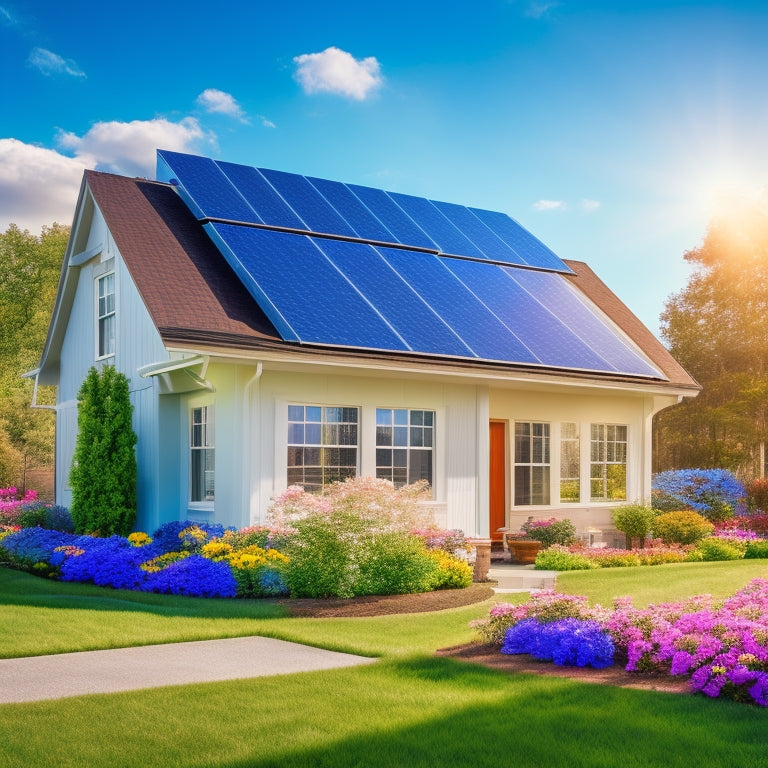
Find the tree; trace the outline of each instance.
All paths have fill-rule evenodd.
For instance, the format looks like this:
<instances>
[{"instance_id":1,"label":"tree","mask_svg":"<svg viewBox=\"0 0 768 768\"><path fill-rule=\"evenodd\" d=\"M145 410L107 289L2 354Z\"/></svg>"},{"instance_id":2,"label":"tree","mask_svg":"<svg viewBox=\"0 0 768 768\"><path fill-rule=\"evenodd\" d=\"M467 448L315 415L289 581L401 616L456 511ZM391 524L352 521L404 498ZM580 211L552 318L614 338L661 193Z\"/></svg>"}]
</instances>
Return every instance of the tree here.
<instances>
[{"instance_id":1,"label":"tree","mask_svg":"<svg viewBox=\"0 0 768 768\"><path fill-rule=\"evenodd\" d=\"M22 378L22 374L36 367L40 360L56 293L58 279L70 229L57 224L43 228L39 238L12 224L0 236L0 486L13 485L25 488L25 469L33 465L52 468L55 422L53 411L30 410L33 382ZM54 403L53 387L40 388L37 400L42 404Z\"/></svg>"},{"instance_id":2,"label":"tree","mask_svg":"<svg viewBox=\"0 0 768 768\"><path fill-rule=\"evenodd\" d=\"M656 418L655 470L689 467L741 469L746 472L755 462L759 445L768 439L768 265L768 209L759 203L744 207L739 213L713 220L700 247L686 253L684 259L695 267L686 287L668 299L661 317L662 335L674 356L703 386L698 397L661 412Z\"/></svg>"},{"instance_id":3,"label":"tree","mask_svg":"<svg viewBox=\"0 0 768 768\"><path fill-rule=\"evenodd\" d=\"M116 534L126 536L132 529L136 516L136 491L137 469L135 450L137 439L131 424L132 409L127 378L111 366L106 366L100 375L92 366L78 394L78 433L70 476L72 491L71 515L77 533L97 533L103 536Z\"/></svg>"}]
</instances>

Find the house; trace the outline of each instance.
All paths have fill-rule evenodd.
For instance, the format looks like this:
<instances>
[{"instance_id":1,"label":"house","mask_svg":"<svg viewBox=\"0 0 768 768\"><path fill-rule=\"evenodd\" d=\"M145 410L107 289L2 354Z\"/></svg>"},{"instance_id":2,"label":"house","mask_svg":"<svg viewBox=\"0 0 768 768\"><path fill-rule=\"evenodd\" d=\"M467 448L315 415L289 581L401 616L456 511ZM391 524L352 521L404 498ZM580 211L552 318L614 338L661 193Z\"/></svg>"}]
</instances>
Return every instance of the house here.
<instances>
[{"instance_id":1,"label":"house","mask_svg":"<svg viewBox=\"0 0 768 768\"><path fill-rule=\"evenodd\" d=\"M652 418L659 410L696 394L699 386L584 263L563 261L506 214L160 150L157 181L85 172L37 382L57 386L56 500L65 507L72 501L68 478L77 433L77 393L90 367L112 364L129 378L138 444L138 529L151 531L165 521L190 518L240 527L263 522L272 498L294 483L313 489L351 475L386 477L398 484L426 478L431 485L436 522L478 538L499 537L498 529L516 528L529 517L570 517L579 532L610 528L610 511L617 503L650 499Z\"/></svg>"}]
</instances>

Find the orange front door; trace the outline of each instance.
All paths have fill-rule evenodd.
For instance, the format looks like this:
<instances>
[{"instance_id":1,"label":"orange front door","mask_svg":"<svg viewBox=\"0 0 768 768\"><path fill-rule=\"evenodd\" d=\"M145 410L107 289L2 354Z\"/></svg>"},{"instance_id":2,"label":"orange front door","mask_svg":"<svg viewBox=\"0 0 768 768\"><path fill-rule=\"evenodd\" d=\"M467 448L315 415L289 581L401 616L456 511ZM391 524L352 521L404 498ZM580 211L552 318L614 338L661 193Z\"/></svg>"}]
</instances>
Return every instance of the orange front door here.
<instances>
[{"instance_id":1,"label":"orange front door","mask_svg":"<svg viewBox=\"0 0 768 768\"><path fill-rule=\"evenodd\" d=\"M506 527L506 423L493 421L489 423L490 445L490 480L489 484L490 494L489 502L490 518L490 539L501 541L503 534L497 530Z\"/></svg>"}]
</instances>

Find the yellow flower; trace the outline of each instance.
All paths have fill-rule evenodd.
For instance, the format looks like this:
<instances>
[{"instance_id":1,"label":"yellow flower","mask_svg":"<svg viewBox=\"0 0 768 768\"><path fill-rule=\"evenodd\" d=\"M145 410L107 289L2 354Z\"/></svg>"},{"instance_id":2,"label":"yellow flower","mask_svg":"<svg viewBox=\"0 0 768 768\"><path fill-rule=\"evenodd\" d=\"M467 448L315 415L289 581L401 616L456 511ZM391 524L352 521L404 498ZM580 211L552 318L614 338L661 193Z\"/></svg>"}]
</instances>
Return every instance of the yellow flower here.
<instances>
[{"instance_id":1,"label":"yellow flower","mask_svg":"<svg viewBox=\"0 0 768 768\"><path fill-rule=\"evenodd\" d=\"M143 532L133 532L127 537L129 542L132 546L137 547L145 546L151 543L152 539L147 533Z\"/></svg>"}]
</instances>

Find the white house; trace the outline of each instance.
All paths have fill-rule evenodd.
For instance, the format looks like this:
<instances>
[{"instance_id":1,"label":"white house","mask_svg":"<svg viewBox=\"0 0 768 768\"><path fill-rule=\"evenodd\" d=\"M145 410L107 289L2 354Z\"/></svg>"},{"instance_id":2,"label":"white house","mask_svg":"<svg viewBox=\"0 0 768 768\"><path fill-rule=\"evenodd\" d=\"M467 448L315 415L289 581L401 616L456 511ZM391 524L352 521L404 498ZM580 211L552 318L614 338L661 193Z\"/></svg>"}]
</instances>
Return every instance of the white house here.
<instances>
[{"instance_id":1,"label":"white house","mask_svg":"<svg viewBox=\"0 0 768 768\"><path fill-rule=\"evenodd\" d=\"M48 336L37 375L38 382L57 386L56 500L65 507L72 501L68 478L77 431L77 393L90 367L112 364L129 378L138 444L138 529L151 531L164 521L191 518L240 527L263 522L271 499L293 483L313 488L350 475L387 477L397 483L429 479L437 522L477 537L496 537L500 528L517 528L527 517L569 517L580 531L610 528L610 511L618 502L650 499L652 416L661 409L697 394L698 385L584 263L564 262L506 215L371 189L159 151L157 181L85 172Z\"/></svg>"}]
</instances>

